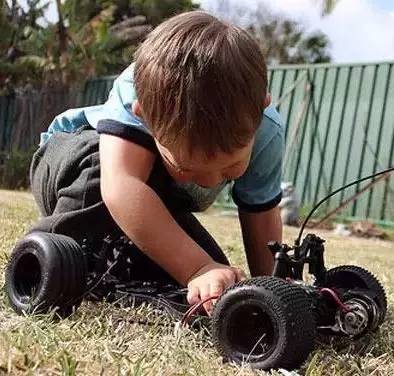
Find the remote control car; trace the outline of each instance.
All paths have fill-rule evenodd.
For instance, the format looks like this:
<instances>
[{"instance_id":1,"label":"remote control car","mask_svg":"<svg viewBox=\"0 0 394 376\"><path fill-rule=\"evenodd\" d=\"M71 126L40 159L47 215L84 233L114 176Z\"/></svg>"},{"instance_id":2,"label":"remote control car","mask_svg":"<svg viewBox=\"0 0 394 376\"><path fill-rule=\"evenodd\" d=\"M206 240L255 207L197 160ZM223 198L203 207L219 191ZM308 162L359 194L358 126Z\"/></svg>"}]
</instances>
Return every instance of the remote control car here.
<instances>
[{"instance_id":1,"label":"remote control car","mask_svg":"<svg viewBox=\"0 0 394 376\"><path fill-rule=\"evenodd\" d=\"M298 367L307 357L313 348L317 333L357 338L367 332L376 330L385 318L387 306L385 292L376 278L365 269L355 266L340 266L326 271L323 257L324 241L315 235L308 234L300 246L291 247L275 243L268 245L275 256L274 276L253 278L238 283L227 289L216 304L210 322L213 340L219 352L225 359L238 363L247 362L253 367L261 369ZM58 313L64 317L72 313L79 305L84 297L95 299L105 297L109 300L127 299L134 304L148 302L186 322L191 318L186 299L187 290L175 285L160 285L154 282L124 281L109 270L112 264L127 272L133 266L128 258L128 241L123 238L117 240L105 239L99 253L86 253L86 244L80 246L71 238L61 235L36 232L28 235L18 243L13 251L6 270L6 291L11 305L16 312L41 313L56 308ZM302 281L304 264L309 264L309 271L315 278L311 285Z\"/></svg>"},{"instance_id":2,"label":"remote control car","mask_svg":"<svg viewBox=\"0 0 394 376\"><path fill-rule=\"evenodd\" d=\"M306 359L313 348L317 334L345 336L351 338L357 338L370 331L375 331L382 323L386 315L387 303L384 289L376 278L366 270L358 266L346 265L327 270L324 263L324 240L313 234L309 234L301 241L302 233L306 223L313 213L327 197L318 203L305 220L294 246L270 242L269 247L275 258L273 276L251 278L229 287L218 299L211 317L193 315L201 312L202 302L190 307L186 301L187 289L171 284L161 284L151 281L133 281L132 243L124 237L113 239L105 238L100 249L92 249L92 245L87 240L79 244L73 239L63 235L38 232L31 233L16 244L6 268L5 285L10 304L16 312L41 313L55 309L62 318L69 315L78 307L84 298L128 302L134 305L145 301L187 323L201 317L200 322L210 325L213 342L224 359L238 363L248 363L254 368L260 369L281 368L291 369L300 366ZM309 272L313 278L312 284L303 280L304 265L309 265Z\"/></svg>"}]
</instances>

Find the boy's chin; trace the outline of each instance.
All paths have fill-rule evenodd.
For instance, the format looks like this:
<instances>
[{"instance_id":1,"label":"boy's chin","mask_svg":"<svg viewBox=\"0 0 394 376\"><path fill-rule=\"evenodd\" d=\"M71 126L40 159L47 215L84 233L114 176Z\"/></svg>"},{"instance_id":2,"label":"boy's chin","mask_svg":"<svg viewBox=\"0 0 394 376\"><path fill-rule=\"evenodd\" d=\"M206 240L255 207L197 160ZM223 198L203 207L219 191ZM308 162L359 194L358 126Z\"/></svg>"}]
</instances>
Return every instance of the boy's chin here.
<instances>
[{"instance_id":1,"label":"boy's chin","mask_svg":"<svg viewBox=\"0 0 394 376\"><path fill-rule=\"evenodd\" d=\"M225 183L224 181L218 184L214 185L203 185L193 181L187 181L175 180L178 184L183 185L194 185L200 188L205 189L213 189L218 187Z\"/></svg>"},{"instance_id":2,"label":"boy's chin","mask_svg":"<svg viewBox=\"0 0 394 376\"><path fill-rule=\"evenodd\" d=\"M197 183L193 183L204 189L214 189L219 187L227 183L229 181L224 180L219 183L215 185L202 185Z\"/></svg>"},{"instance_id":3,"label":"boy's chin","mask_svg":"<svg viewBox=\"0 0 394 376\"><path fill-rule=\"evenodd\" d=\"M197 185L201 188L206 189L211 189L215 187L216 186L209 186L205 185L195 184Z\"/></svg>"}]
</instances>

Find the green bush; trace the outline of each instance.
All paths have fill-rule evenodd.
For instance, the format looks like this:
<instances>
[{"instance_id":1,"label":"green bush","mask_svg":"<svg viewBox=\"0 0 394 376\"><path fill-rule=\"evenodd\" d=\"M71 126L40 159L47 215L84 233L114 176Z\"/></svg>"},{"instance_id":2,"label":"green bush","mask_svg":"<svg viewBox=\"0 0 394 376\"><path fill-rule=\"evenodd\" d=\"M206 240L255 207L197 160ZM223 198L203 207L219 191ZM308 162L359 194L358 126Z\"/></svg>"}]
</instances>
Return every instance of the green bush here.
<instances>
[{"instance_id":1,"label":"green bush","mask_svg":"<svg viewBox=\"0 0 394 376\"><path fill-rule=\"evenodd\" d=\"M29 188L30 184L29 179L29 170L30 164L35 148L33 148L27 151L14 150L10 152L2 152L0 155L0 187L7 189L25 189Z\"/></svg>"}]
</instances>

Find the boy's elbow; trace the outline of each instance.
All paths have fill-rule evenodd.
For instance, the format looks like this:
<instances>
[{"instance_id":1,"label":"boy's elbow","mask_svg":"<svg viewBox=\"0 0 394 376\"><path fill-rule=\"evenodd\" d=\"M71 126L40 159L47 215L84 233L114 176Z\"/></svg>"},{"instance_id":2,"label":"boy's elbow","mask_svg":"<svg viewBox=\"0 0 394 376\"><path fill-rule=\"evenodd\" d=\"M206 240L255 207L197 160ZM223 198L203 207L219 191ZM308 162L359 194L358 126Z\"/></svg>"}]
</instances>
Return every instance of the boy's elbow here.
<instances>
[{"instance_id":1,"label":"boy's elbow","mask_svg":"<svg viewBox=\"0 0 394 376\"><path fill-rule=\"evenodd\" d=\"M110 182L103 180L102 179L100 184L102 200L109 212L115 222L124 230L125 210L126 206L129 205L129 201L125 206L125 196L116 185L118 184L115 182L110 183ZM128 234L130 237L130 223L128 223Z\"/></svg>"},{"instance_id":2,"label":"boy's elbow","mask_svg":"<svg viewBox=\"0 0 394 376\"><path fill-rule=\"evenodd\" d=\"M106 179L101 179L100 183L100 187L102 199L104 203L111 213L115 208L116 208L118 200L118 196L119 196L117 191L115 188L114 184L110 184Z\"/></svg>"},{"instance_id":3,"label":"boy's elbow","mask_svg":"<svg viewBox=\"0 0 394 376\"><path fill-rule=\"evenodd\" d=\"M130 179L127 181L119 181L119 179L114 179L110 181L102 180L100 184L102 199L112 217L122 230L126 233L128 237L134 241L146 237L146 229L143 222L140 219L140 215L135 215L131 216L130 213L140 213L144 211L141 204L141 199L136 200L131 198L136 196L135 192L131 197L126 193L130 191L137 191L140 186L142 184L134 179ZM127 186L127 190L123 188Z\"/></svg>"},{"instance_id":4,"label":"boy's elbow","mask_svg":"<svg viewBox=\"0 0 394 376\"><path fill-rule=\"evenodd\" d=\"M132 198L141 196L143 183L134 177L129 176L125 176L121 178L118 176L108 176L106 179L102 177L100 184L101 195L104 203L115 220L120 218L127 217L130 210L134 211L139 209L139 204L141 200L136 200ZM131 191L133 194L129 195Z\"/></svg>"}]
</instances>

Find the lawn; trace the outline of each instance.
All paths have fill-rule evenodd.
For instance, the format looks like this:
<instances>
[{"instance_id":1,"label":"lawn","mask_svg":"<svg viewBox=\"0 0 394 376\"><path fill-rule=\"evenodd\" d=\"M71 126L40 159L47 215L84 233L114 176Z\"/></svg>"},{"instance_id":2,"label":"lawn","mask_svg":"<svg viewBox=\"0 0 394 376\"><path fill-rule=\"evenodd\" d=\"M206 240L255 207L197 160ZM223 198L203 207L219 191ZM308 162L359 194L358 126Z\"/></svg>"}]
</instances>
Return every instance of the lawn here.
<instances>
[{"instance_id":1,"label":"lawn","mask_svg":"<svg viewBox=\"0 0 394 376\"><path fill-rule=\"evenodd\" d=\"M49 316L33 317L18 316L9 308L3 289L0 293L0 374L25 375L180 375L265 375L263 371L255 372L247 368L224 364L213 347L206 333L188 330L174 331L174 325L165 318L156 316L148 309L115 308L108 304L84 303L74 315L60 322L52 321ZM354 264L366 267L378 277L386 289L389 305L388 317L379 332L352 343L340 341L318 346L301 369L295 375L394 375L394 320L391 308L394 303L394 242L339 237L321 230L320 235L327 240L326 262L330 266L345 264ZM29 193L0 191L0 284L4 284L4 268L13 245L24 233L38 215ZM234 264L245 266L240 231L235 218L212 212L198 217L214 235ZM298 229L285 228L284 237L287 242L293 242ZM140 316L152 320L152 325L142 325L134 323Z\"/></svg>"}]
</instances>

